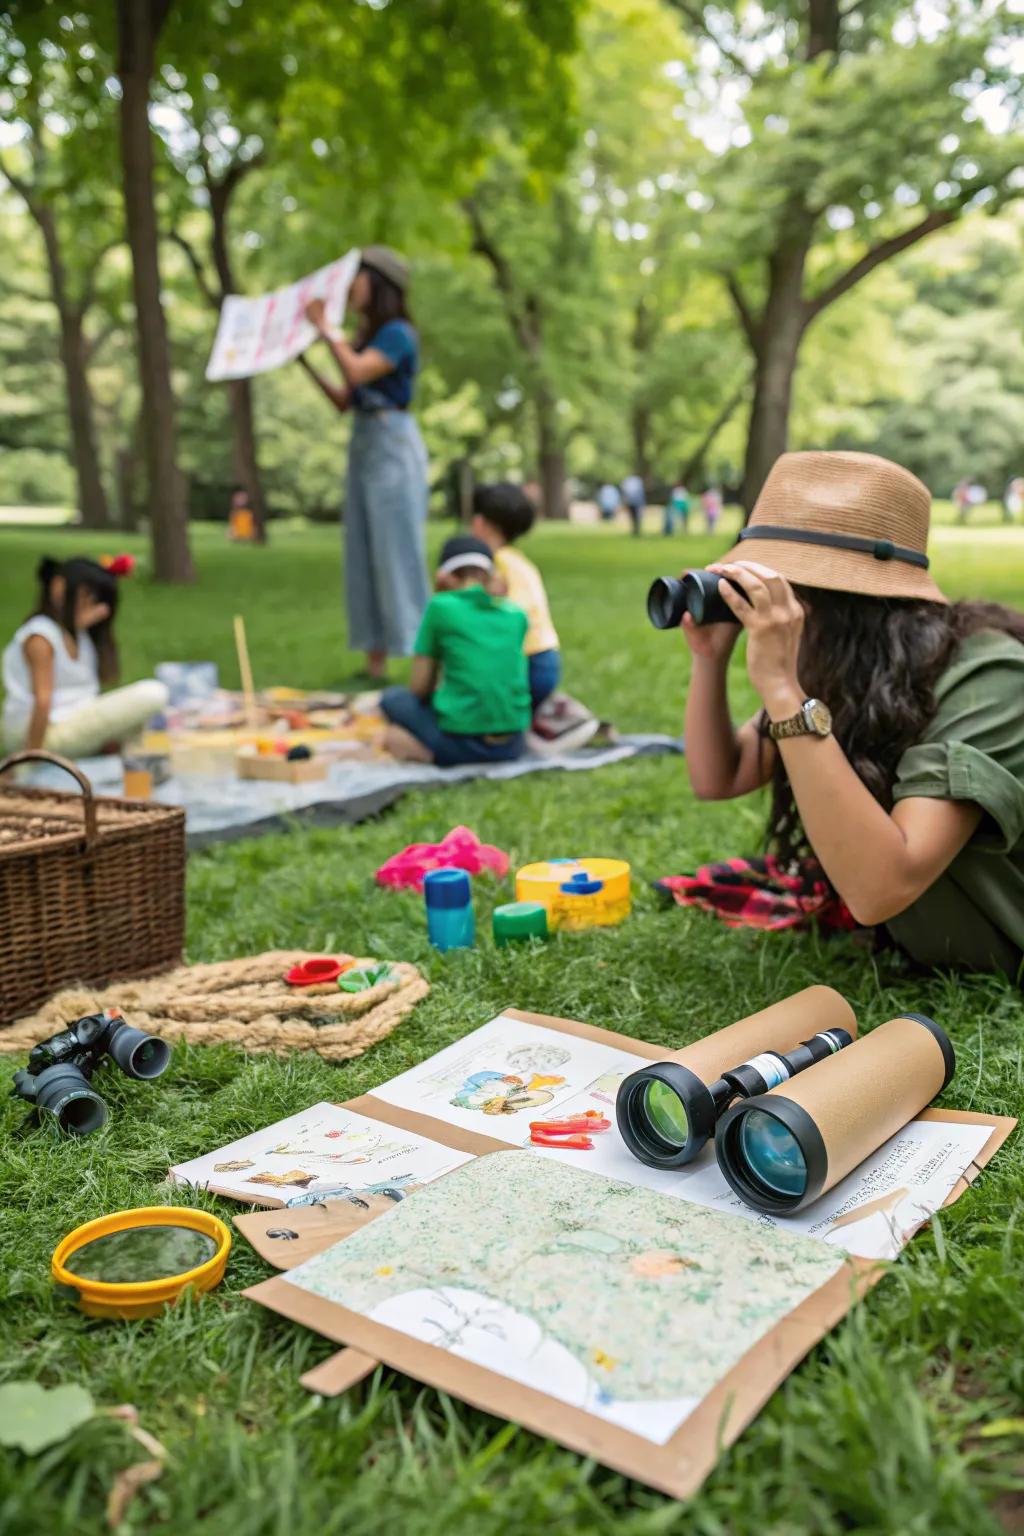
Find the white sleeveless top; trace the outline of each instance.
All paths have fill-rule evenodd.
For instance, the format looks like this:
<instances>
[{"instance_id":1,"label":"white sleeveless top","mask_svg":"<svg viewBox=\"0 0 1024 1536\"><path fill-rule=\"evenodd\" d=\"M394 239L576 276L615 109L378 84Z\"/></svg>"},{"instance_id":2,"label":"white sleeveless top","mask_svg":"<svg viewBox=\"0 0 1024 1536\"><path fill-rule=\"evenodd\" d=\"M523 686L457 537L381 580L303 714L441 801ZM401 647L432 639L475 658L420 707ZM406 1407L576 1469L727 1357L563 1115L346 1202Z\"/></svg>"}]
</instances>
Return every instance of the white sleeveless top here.
<instances>
[{"instance_id":1,"label":"white sleeveless top","mask_svg":"<svg viewBox=\"0 0 1024 1536\"><path fill-rule=\"evenodd\" d=\"M52 724L60 723L97 697L100 691L97 654L92 639L85 630L77 634L78 656L73 659L68 652L64 633L55 621L37 614L18 629L3 653L2 666L4 701L2 718L5 732L19 733L27 726L34 707L34 697L30 673L23 649L25 641L32 636L40 636L50 644L54 653L53 693L49 719Z\"/></svg>"}]
</instances>

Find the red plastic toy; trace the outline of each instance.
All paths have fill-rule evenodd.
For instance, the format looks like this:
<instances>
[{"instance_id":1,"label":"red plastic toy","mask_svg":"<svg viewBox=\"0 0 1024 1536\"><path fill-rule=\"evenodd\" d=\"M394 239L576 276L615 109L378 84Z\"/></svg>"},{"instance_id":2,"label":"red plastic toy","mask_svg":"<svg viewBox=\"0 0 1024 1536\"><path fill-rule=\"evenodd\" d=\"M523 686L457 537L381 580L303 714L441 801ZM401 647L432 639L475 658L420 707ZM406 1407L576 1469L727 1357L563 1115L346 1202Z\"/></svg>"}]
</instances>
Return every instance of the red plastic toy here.
<instances>
[{"instance_id":1,"label":"red plastic toy","mask_svg":"<svg viewBox=\"0 0 1024 1536\"><path fill-rule=\"evenodd\" d=\"M284 980L291 986L306 986L336 982L341 975L356 965L356 958L349 956L339 957L313 957L294 966L285 974Z\"/></svg>"}]
</instances>

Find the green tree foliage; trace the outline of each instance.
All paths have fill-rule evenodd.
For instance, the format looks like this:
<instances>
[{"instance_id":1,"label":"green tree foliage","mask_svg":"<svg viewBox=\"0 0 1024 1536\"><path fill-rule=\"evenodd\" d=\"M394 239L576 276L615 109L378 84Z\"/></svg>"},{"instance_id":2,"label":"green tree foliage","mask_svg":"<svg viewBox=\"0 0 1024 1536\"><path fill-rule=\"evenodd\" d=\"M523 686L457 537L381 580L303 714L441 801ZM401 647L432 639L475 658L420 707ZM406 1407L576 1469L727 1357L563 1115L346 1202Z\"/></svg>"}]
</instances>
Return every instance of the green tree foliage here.
<instances>
[{"instance_id":1,"label":"green tree foliage","mask_svg":"<svg viewBox=\"0 0 1024 1536\"><path fill-rule=\"evenodd\" d=\"M1003 6L987 4L925 8L876 0L793 0L753 8L741 0L709 6L673 0L702 41L697 66L680 81L689 114L710 148L700 185L708 214L705 256L727 284L754 361L754 394L745 459L744 500L749 506L774 459L787 443L793 381L803 339L813 321L878 268L971 209L995 211L1024 188L1020 171L1022 135L1012 130L1021 113L1020 83L1012 73L1008 46L1014 23Z\"/></svg>"}]
</instances>

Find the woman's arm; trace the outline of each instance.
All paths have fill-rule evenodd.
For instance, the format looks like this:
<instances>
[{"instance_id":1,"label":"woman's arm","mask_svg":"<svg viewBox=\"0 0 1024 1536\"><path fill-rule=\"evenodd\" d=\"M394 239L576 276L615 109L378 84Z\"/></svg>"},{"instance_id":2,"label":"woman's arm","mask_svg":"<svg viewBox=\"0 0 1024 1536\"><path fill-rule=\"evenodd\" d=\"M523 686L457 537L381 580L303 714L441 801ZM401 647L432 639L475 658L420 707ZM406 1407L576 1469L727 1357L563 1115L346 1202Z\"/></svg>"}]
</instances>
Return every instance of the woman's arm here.
<instances>
[{"instance_id":1,"label":"woman's arm","mask_svg":"<svg viewBox=\"0 0 1024 1536\"><path fill-rule=\"evenodd\" d=\"M394 371L396 364L382 352L374 348L356 351L343 336L335 336L329 330L325 321L323 300L313 299L306 307L306 316L327 343L350 390L370 383Z\"/></svg>"},{"instance_id":2,"label":"woman's arm","mask_svg":"<svg viewBox=\"0 0 1024 1536\"><path fill-rule=\"evenodd\" d=\"M891 814L882 807L859 778L834 737L796 736L777 742L807 839L830 881L859 923L873 926L901 913L929 888L967 842L980 822L982 811L975 803L911 797L897 804ZM772 721L794 717L807 695L798 678L797 663L805 613L787 580L759 564L747 561L712 567L726 578L719 590L748 632L747 669ZM740 581L749 606L728 580Z\"/></svg>"},{"instance_id":3,"label":"woman's arm","mask_svg":"<svg viewBox=\"0 0 1024 1536\"><path fill-rule=\"evenodd\" d=\"M425 702L430 699L437 685L439 674L439 663L432 657L421 655L413 655L409 687L414 695Z\"/></svg>"},{"instance_id":4,"label":"woman's arm","mask_svg":"<svg viewBox=\"0 0 1024 1536\"><path fill-rule=\"evenodd\" d=\"M730 716L727 693L727 670L731 653L739 634L738 627L730 625L695 626L688 614L682 624L693 658L690 688L687 696L685 718L685 758L694 794L701 800L731 799L751 792L769 780L776 755L773 744L762 737L758 729L760 714L735 729Z\"/></svg>"},{"instance_id":5,"label":"woman's arm","mask_svg":"<svg viewBox=\"0 0 1024 1536\"><path fill-rule=\"evenodd\" d=\"M351 391L346 387L340 387L333 384L311 365L303 353L296 359L338 411L343 413L351 408Z\"/></svg>"},{"instance_id":6,"label":"woman's arm","mask_svg":"<svg viewBox=\"0 0 1024 1536\"><path fill-rule=\"evenodd\" d=\"M22 648L29 672L33 695L33 707L29 722L25 746L31 750L42 748L48 726L52 702L54 667L54 651L50 643L40 635L31 635L25 641Z\"/></svg>"}]
</instances>

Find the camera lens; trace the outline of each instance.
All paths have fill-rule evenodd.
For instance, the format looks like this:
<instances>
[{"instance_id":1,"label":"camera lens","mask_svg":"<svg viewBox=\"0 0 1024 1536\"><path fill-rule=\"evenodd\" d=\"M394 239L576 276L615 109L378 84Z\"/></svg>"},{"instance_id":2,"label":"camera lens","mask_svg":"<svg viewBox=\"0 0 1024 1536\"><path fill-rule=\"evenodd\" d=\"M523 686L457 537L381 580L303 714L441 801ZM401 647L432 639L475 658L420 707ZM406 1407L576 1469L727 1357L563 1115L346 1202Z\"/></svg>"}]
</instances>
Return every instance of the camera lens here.
<instances>
[{"instance_id":1,"label":"camera lens","mask_svg":"<svg viewBox=\"0 0 1024 1536\"><path fill-rule=\"evenodd\" d=\"M676 1092L666 1083L657 1079L650 1079L645 1085L643 1099L643 1109L652 1128L673 1148L680 1148L686 1145L689 1138L689 1122L685 1107Z\"/></svg>"},{"instance_id":2,"label":"camera lens","mask_svg":"<svg viewBox=\"0 0 1024 1536\"><path fill-rule=\"evenodd\" d=\"M121 1024L111 1032L108 1049L115 1062L127 1076L137 1079L150 1080L162 1074L170 1059L170 1047L157 1037L148 1035L126 1024Z\"/></svg>"},{"instance_id":3,"label":"camera lens","mask_svg":"<svg viewBox=\"0 0 1024 1536\"><path fill-rule=\"evenodd\" d=\"M803 1151L791 1130L775 1117L759 1109L752 1109L740 1117L737 1141L737 1150L747 1176L753 1183L761 1185L770 1196L779 1196L785 1199L796 1199L804 1193L807 1185L807 1166Z\"/></svg>"}]
</instances>

